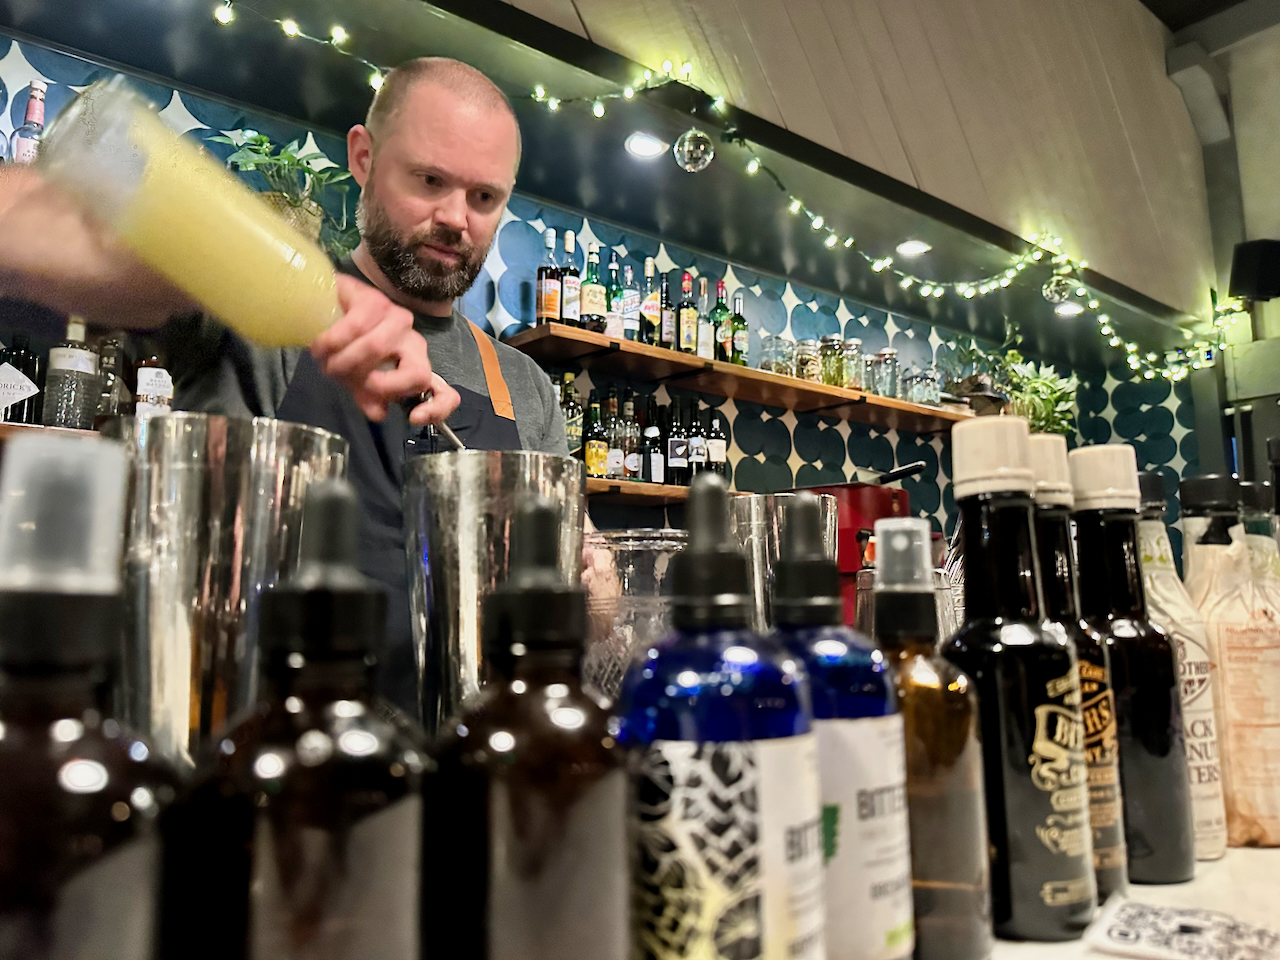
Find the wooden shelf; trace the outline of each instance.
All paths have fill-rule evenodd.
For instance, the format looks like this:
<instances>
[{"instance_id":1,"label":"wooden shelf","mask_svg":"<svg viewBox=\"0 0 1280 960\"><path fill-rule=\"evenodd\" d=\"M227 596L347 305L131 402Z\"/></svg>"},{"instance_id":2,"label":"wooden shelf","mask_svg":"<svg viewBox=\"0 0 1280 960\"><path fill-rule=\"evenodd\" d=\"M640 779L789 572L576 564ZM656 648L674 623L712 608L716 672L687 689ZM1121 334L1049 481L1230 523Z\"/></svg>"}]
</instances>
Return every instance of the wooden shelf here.
<instances>
[{"instance_id":1,"label":"wooden shelf","mask_svg":"<svg viewBox=\"0 0 1280 960\"><path fill-rule=\"evenodd\" d=\"M0 423L0 441L5 441L18 436L40 434L69 437L95 437L100 435L94 430L83 430L14 423Z\"/></svg>"},{"instance_id":2,"label":"wooden shelf","mask_svg":"<svg viewBox=\"0 0 1280 960\"><path fill-rule=\"evenodd\" d=\"M970 418L971 413L933 407L805 381L719 361L710 361L663 348L614 338L558 323L548 323L524 330L505 341L543 365L576 365L629 379L676 383L691 390L788 409L800 413L816 413L877 426L926 433L947 433L955 423Z\"/></svg>"},{"instance_id":3,"label":"wooden shelf","mask_svg":"<svg viewBox=\"0 0 1280 960\"><path fill-rule=\"evenodd\" d=\"M682 502L686 500L689 487L633 481L588 477L586 483L587 494L605 501L637 504L658 505Z\"/></svg>"}]
</instances>

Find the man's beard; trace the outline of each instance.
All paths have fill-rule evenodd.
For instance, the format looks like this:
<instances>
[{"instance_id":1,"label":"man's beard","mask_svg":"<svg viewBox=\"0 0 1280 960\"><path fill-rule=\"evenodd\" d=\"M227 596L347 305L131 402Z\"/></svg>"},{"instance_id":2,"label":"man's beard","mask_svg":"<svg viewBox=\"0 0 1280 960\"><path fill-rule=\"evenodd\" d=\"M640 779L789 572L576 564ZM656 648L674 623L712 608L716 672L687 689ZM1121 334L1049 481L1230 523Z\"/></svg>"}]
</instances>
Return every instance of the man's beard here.
<instances>
[{"instance_id":1,"label":"man's beard","mask_svg":"<svg viewBox=\"0 0 1280 960\"><path fill-rule=\"evenodd\" d=\"M398 233L381 204L374 198L371 178L360 198L357 208L357 226L365 247L387 280L402 293L425 302L439 302L460 298L469 290L482 269L488 250L464 243L458 231L439 225L428 231L405 238ZM416 252L428 243L448 249L460 257L457 265L449 265L424 252L420 258Z\"/></svg>"}]
</instances>

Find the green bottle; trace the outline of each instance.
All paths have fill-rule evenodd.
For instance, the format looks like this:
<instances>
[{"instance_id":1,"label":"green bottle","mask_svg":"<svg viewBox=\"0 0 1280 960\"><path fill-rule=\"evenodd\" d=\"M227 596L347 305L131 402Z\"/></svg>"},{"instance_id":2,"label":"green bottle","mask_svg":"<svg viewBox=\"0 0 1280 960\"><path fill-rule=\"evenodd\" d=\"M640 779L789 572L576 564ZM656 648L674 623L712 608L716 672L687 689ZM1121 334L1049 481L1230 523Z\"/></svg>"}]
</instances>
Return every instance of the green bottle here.
<instances>
[{"instance_id":1,"label":"green bottle","mask_svg":"<svg viewBox=\"0 0 1280 960\"><path fill-rule=\"evenodd\" d=\"M608 266L607 307L605 329L606 335L622 339L624 335L624 302L625 296L624 289L619 277L620 267L616 251L612 251Z\"/></svg>"},{"instance_id":2,"label":"green bottle","mask_svg":"<svg viewBox=\"0 0 1280 960\"><path fill-rule=\"evenodd\" d=\"M749 339L749 326L743 314L743 307L744 299L743 292L735 292L733 313L731 319L733 338L731 362L738 365L748 366Z\"/></svg>"},{"instance_id":3,"label":"green bottle","mask_svg":"<svg viewBox=\"0 0 1280 960\"><path fill-rule=\"evenodd\" d=\"M715 359L727 362L732 362L733 354L733 336L732 315L726 303L726 286L723 280L717 280L716 285L717 300L709 315L709 319L714 331L715 339Z\"/></svg>"},{"instance_id":4,"label":"green bottle","mask_svg":"<svg viewBox=\"0 0 1280 960\"><path fill-rule=\"evenodd\" d=\"M599 257L597 245L592 244L589 249L587 269L580 288L580 309L581 325L590 332L605 333L605 316L607 309L607 296L605 288L600 282L599 271Z\"/></svg>"}]
</instances>

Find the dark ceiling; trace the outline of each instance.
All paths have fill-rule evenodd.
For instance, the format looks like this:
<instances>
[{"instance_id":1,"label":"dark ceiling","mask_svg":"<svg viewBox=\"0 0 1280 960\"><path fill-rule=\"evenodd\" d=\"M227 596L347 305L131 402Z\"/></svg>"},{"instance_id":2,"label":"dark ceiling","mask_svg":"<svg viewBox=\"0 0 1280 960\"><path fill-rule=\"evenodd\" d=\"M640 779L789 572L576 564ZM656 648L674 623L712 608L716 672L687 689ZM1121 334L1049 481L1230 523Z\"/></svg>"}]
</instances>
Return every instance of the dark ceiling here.
<instances>
[{"instance_id":1,"label":"dark ceiling","mask_svg":"<svg viewBox=\"0 0 1280 960\"><path fill-rule=\"evenodd\" d=\"M670 142L693 122L712 132L725 123L706 98L674 85L593 121L582 107L552 113L526 96L539 82L563 96L595 96L635 80L640 66L496 0L365 0L344 9L344 25L359 41L360 54L385 65L425 53L451 55L481 67L514 96L525 139L519 190L665 241L878 308L1000 342L1007 317L1021 324L1026 354L1087 369L1116 360L1088 315L1064 322L1039 293L1050 269L1037 263L1020 281L981 300L934 299L904 292L890 274L874 274L854 251L825 249L818 234L788 213L785 198L765 177L743 176L750 153L721 141L712 167L694 177L679 170L669 158L645 164L620 150L627 133L645 129ZM367 68L320 45L291 41L262 16L293 16L309 33L324 34L332 21L329 0L255 0L228 29L215 25L208 0L0 0L0 26L232 102L248 104L340 134L363 117L370 94ZM877 257L908 237L926 240L934 249L911 266L918 274L966 281L1001 270L1028 245L1010 232L749 114L730 109L727 121L761 147L754 152L801 196L820 199L834 227L857 237L860 248ZM1119 334L1150 350L1184 345L1181 314L1092 270L1085 279Z\"/></svg>"},{"instance_id":2,"label":"dark ceiling","mask_svg":"<svg viewBox=\"0 0 1280 960\"><path fill-rule=\"evenodd\" d=\"M1149 9L1172 31L1177 31L1236 5L1242 0L1140 0Z\"/></svg>"}]
</instances>

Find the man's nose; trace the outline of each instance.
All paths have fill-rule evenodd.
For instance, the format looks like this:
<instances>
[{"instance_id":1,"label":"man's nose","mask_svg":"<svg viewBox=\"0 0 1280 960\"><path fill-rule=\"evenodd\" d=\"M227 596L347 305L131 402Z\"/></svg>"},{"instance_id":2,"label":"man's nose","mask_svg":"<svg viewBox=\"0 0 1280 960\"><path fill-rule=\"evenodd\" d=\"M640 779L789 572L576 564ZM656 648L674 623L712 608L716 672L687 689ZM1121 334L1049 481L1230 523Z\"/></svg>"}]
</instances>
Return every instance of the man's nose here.
<instances>
[{"instance_id":1,"label":"man's nose","mask_svg":"<svg viewBox=\"0 0 1280 960\"><path fill-rule=\"evenodd\" d=\"M452 229L460 233L465 230L468 210L466 192L462 190L452 190L442 201L437 209L435 218L438 225Z\"/></svg>"}]
</instances>

